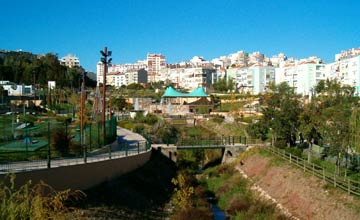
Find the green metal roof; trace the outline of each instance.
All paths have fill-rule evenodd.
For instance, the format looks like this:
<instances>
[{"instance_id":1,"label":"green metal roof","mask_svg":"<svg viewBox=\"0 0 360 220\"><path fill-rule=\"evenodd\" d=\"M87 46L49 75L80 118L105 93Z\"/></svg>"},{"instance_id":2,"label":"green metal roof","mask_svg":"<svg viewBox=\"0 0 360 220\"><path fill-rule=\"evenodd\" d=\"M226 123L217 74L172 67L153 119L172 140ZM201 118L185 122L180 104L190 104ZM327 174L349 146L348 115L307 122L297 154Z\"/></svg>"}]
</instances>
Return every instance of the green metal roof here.
<instances>
[{"instance_id":1,"label":"green metal roof","mask_svg":"<svg viewBox=\"0 0 360 220\"><path fill-rule=\"evenodd\" d=\"M208 93L207 95L203 87L196 88L196 89L189 93L183 93L176 90L172 87L170 85L165 91L164 95L161 97L208 97Z\"/></svg>"}]
</instances>

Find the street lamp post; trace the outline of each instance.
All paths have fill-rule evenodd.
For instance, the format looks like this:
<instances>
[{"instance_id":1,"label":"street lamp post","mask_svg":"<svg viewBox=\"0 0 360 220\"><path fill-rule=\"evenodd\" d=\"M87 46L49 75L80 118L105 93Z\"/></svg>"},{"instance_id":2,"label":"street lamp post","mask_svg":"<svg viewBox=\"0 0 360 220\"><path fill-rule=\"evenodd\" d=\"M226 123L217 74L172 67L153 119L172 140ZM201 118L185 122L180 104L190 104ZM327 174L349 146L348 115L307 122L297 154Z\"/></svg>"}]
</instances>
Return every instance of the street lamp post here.
<instances>
[{"instance_id":1,"label":"street lamp post","mask_svg":"<svg viewBox=\"0 0 360 220\"><path fill-rule=\"evenodd\" d=\"M105 47L103 51L100 51L101 55L102 55L101 62L102 62L104 66L103 77L103 89L102 93L103 98L102 107L102 119L101 119L103 127L103 137L104 143L105 145L106 133L105 119L106 105L106 81L107 65L111 63L112 58L108 59L109 55L110 57L112 53L111 51L107 51L107 47Z\"/></svg>"},{"instance_id":2,"label":"street lamp post","mask_svg":"<svg viewBox=\"0 0 360 220\"><path fill-rule=\"evenodd\" d=\"M87 73L83 73L82 76L81 92L80 111L80 139L81 145L83 149L83 155L85 164L87 159L86 153L86 149L84 131L84 123L85 103L85 74Z\"/></svg>"}]
</instances>

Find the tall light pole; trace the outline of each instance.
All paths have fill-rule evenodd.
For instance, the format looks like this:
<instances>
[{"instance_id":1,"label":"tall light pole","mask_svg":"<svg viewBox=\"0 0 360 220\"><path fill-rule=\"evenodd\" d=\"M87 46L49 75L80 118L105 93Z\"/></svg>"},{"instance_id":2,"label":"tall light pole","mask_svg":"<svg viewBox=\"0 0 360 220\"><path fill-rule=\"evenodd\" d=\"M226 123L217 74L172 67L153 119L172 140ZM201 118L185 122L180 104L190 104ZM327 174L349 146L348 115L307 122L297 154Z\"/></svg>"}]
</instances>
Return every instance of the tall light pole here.
<instances>
[{"instance_id":1,"label":"tall light pole","mask_svg":"<svg viewBox=\"0 0 360 220\"><path fill-rule=\"evenodd\" d=\"M83 149L83 153L84 161L86 164L86 151L84 131L84 125L85 119L84 121L85 105L85 77L86 73L85 71L82 75L81 93L80 108L80 138L81 146Z\"/></svg>"},{"instance_id":2,"label":"tall light pole","mask_svg":"<svg viewBox=\"0 0 360 220\"><path fill-rule=\"evenodd\" d=\"M107 47L105 47L103 51L100 51L101 55L102 55L101 62L102 62L104 66L103 77L103 89L102 93L103 98L102 107L102 116L101 121L102 119L103 133L104 143L105 145L106 133L105 119L106 105L106 81L107 65L111 63L112 58L111 57L108 61L108 57L111 56L112 52L111 51L107 51Z\"/></svg>"}]
</instances>

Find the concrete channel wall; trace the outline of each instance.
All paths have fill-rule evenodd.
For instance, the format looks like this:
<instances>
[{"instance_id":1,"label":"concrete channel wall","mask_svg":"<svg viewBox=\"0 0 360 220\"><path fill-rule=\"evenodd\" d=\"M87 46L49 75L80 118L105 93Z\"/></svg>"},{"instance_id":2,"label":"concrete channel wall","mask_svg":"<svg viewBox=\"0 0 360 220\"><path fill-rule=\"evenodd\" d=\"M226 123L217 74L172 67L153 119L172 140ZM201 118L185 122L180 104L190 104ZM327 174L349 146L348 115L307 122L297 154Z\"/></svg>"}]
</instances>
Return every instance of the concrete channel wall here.
<instances>
[{"instance_id":1,"label":"concrete channel wall","mask_svg":"<svg viewBox=\"0 0 360 220\"><path fill-rule=\"evenodd\" d=\"M24 184L30 180L34 184L42 181L49 185L56 190L63 190L67 189L78 190L83 190L88 189L109 180L119 177L140 167L150 160L151 151L147 151L139 154L121 158L90 163L77 165L60 167L48 169L36 170L28 172L22 172L16 173L15 186L18 187ZM6 178L6 174L0 174L0 182L3 182Z\"/></svg>"}]
</instances>

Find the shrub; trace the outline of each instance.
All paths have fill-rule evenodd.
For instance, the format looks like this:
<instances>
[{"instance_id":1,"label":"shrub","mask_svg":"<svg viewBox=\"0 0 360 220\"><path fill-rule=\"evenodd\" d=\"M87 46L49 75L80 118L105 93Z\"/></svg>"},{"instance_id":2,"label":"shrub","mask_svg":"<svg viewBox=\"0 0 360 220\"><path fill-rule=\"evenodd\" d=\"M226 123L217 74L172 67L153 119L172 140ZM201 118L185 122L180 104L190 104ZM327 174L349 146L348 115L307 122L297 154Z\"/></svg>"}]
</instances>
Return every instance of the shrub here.
<instances>
[{"instance_id":1,"label":"shrub","mask_svg":"<svg viewBox=\"0 0 360 220\"><path fill-rule=\"evenodd\" d=\"M193 208L195 207L190 207L190 208L177 212L173 218L175 220L188 220L192 219L199 220L211 220L213 219L213 215L211 211L207 208L203 207Z\"/></svg>"},{"instance_id":2,"label":"shrub","mask_svg":"<svg viewBox=\"0 0 360 220\"><path fill-rule=\"evenodd\" d=\"M17 189L14 184L15 180L15 174L5 180L8 181L10 186L5 185L5 183L0 183L0 219L65 219L64 214L70 210L65 204L74 202L85 197L85 194L80 191L72 191L68 190L57 192L48 185L42 182L33 186L30 181Z\"/></svg>"},{"instance_id":3,"label":"shrub","mask_svg":"<svg viewBox=\"0 0 360 220\"><path fill-rule=\"evenodd\" d=\"M52 145L57 152L62 156L65 156L69 154L69 150L71 139L70 135L66 133L65 129L61 127L57 127L52 137Z\"/></svg>"},{"instance_id":4,"label":"shrub","mask_svg":"<svg viewBox=\"0 0 360 220\"><path fill-rule=\"evenodd\" d=\"M219 124L223 122L224 120L224 116L217 115L215 116L211 119L211 120L216 123L220 123Z\"/></svg>"},{"instance_id":5,"label":"shrub","mask_svg":"<svg viewBox=\"0 0 360 220\"><path fill-rule=\"evenodd\" d=\"M291 154L296 156L300 158L302 157L303 150L296 147L292 147L284 149L289 153L291 153Z\"/></svg>"},{"instance_id":6,"label":"shrub","mask_svg":"<svg viewBox=\"0 0 360 220\"><path fill-rule=\"evenodd\" d=\"M175 207L180 210L185 210L192 206L191 205L190 199L194 193L194 187L188 185L183 175L179 174L176 179L174 177L171 181L175 186L176 187L173 194L172 201Z\"/></svg>"},{"instance_id":7,"label":"shrub","mask_svg":"<svg viewBox=\"0 0 360 220\"><path fill-rule=\"evenodd\" d=\"M141 124L137 125L135 125L134 129L134 133L135 132L140 134L144 132L145 128L145 126Z\"/></svg>"},{"instance_id":8,"label":"shrub","mask_svg":"<svg viewBox=\"0 0 360 220\"><path fill-rule=\"evenodd\" d=\"M229 201L228 203L226 212L230 214L231 215L236 215L236 213L241 212L247 211L250 207L252 203L251 198L248 194L235 194Z\"/></svg>"},{"instance_id":9,"label":"shrub","mask_svg":"<svg viewBox=\"0 0 360 220\"><path fill-rule=\"evenodd\" d=\"M221 174L230 174L230 175L235 173L235 169L231 166L227 164L223 164L223 165L218 166L218 173Z\"/></svg>"}]
</instances>

